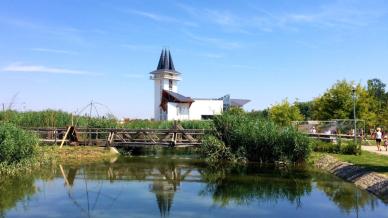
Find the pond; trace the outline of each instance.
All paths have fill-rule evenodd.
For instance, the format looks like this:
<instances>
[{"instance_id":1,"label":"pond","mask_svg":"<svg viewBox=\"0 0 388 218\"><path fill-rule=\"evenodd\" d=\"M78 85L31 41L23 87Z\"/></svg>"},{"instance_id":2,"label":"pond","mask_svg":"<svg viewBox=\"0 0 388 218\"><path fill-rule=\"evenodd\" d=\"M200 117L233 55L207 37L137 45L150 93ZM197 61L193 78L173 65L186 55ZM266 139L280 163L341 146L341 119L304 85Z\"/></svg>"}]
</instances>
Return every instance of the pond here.
<instances>
[{"instance_id":1,"label":"pond","mask_svg":"<svg viewBox=\"0 0 388 218\"><path fill-rule=\"evenodd\" d=\"M216 166L210 166L203 162L195 159L170 157L134 157L130 158L120 158L108 162L83 165L57 165L38 170L31 175L4 177L0 179L0 217L147 217L304 217L369 217L388 217L388 205L372 195L357 188L352 184L343 181L331 175L314 171L305 167L287 167L261 166L257 164L252 164L244 166L229 166L224 164Z\"/></svg>"}]
</instances>

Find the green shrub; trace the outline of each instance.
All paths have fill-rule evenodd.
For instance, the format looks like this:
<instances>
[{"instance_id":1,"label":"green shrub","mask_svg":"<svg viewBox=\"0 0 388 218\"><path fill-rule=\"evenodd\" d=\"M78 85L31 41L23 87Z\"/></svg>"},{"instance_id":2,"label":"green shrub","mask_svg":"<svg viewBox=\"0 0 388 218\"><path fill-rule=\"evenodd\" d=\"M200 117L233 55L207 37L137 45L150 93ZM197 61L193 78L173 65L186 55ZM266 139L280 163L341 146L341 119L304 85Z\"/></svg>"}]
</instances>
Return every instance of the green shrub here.
<instances>
[{"instance_id":1,"label":"green shrub","mask_svg":"<svg viewBox=\"0 0 388 218\"><path fill-rule=\"evenodd\" d=\"M219 138L224 142L226 146L230 147L233 154L243 154L246 159L250 161L268 162L281 161L291 161L295 162L304 161L307 157L309 153L309 138L292 127L280 127L267 119L256 119L239 109L232 109L214 118L214 125Z\"/></svg>"},{"instance_id":2,"label":"green shrub","mask_svg":"<svg viewBox=\"0 0 388 218\"><path fill-rule=\"evenodd\" d=\"M210 162L225 161L237 161L236 157L235 156L231 151L230 147L225 146L225 144L220 140L217 137L210 135L206 136L205 136L202 142L202 144L198 149L199 154L203 157L208 161Z\"/></svg>"},{"instance_id":3,"label":"green shrub","mask_svg":"<svg viewBox=\"0 0 388 218\"><path fill-rule=\"evenodd\" d=\"M335 153L340 153L341 147L340 148L341 143L326 142L318 140L313 140L311 144L312 150L318 152Z\"/></svg>"},{"instance_id":4,"label":"green shrub","mask_svg":"<svg viewBox=\"0 0 388 218\"><path fill-rule=\"evenodd\" d=\"M37 150L38 138L33 134L21 129L10 123L0 122L0 162L4 162L10 164L19 162L24 159L32 157L36 154Z\"/></svg>"},{"instance_id":5,"label":"green shrub","mask_svg":"<svg viewBox=\"0 0 388 218\"><path fill-rule=\"evenodd\" d=\"M335 142L326 142L318 140L313 140L311 143L311 149L316 152L321 152L339 154L351 154L355 155L360 154L360 147L358 143L354 143L354 141L344 141L339 139Z\"/></svg>"},{"instance_id":6,"label":"green shrub","mask_svg":"<svg viewBox=\"0 0 388 218\"><path fill-rule=\"evenodd\" d=\"M359 145L353 141L349 141L345 143L343 143L341 144L340 153L343 154L351 154L356 155L361 154L361 151Z\"/></svg>"}]
</instances>

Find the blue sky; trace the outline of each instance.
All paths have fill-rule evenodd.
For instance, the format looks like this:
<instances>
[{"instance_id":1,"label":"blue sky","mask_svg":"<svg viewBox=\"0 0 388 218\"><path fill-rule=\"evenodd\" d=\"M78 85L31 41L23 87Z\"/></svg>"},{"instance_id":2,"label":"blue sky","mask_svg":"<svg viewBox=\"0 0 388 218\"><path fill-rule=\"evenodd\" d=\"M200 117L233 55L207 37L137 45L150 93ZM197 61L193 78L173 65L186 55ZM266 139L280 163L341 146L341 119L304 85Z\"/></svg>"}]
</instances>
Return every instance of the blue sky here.
<instances>
[{"instance_id":1,"label":"blue sky","mask_svg":"<svg viewBox=\"0 0 388 218\"><path fill-rule=\"evenodd\" d=\"M220 97L228 93L237 98L247 98L253 100L245 109L263 109L283 99L306 101L320 95L337 80L346 79L365 84L368 79L379 78L388 84L388 2L384 0L298 0L254 1L250 0L232 1L146 1L36 0L32 1L2 0L0 6L0 103L14 102L14 108L22 110L61 109L72 112L79 110L92 100L108 106L117 117L150 118L153 112L153 84L148 73L155 69L162 48L170 48L176 69L183 74L183 79L179 84L179 91L185 95L195 97Z\"/></svg>"}]
</instances>

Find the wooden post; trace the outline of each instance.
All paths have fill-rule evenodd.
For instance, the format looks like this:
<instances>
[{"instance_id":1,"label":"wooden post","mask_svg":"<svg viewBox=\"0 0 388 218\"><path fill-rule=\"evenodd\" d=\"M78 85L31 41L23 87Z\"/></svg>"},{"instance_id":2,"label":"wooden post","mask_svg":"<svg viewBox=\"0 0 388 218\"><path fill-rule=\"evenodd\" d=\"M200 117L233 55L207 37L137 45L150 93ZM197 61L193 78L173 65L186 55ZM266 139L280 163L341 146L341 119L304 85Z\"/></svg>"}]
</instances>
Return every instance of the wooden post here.
<instances>
[{"instance_id":1,"label":"wooden post","mask_svg":"<svg viewBox=\"0 0 388 218\"><path fill-rule=\"evenodd\" d=\"M61 143L60 148L62 148L67 137L71 128L71 126L69 126L66 132L64 137L63 138Z\"/></svg>"},{"instance_id":2,"label":"wooden post","mask_svg":"<svg viewBox=\"0 0 388 218\"><path fill-rule=\"evenodd\" d=\"M65 185L68 186L70 185L64 170L62 165L60 163L59 168L60 166L60 170L65 182Z\"/></svg>"},{"instance_id":3,"label":"wooden post","mask_svg":"<svg viewBox=\"0 0 388 218\"><path fill-rule=\"evenodd\" d=\"M56 128L54 131L54 135L55 139L54 140L54 144L57 145L57 140L58 132Z\"/></svg>"}]
</instances>

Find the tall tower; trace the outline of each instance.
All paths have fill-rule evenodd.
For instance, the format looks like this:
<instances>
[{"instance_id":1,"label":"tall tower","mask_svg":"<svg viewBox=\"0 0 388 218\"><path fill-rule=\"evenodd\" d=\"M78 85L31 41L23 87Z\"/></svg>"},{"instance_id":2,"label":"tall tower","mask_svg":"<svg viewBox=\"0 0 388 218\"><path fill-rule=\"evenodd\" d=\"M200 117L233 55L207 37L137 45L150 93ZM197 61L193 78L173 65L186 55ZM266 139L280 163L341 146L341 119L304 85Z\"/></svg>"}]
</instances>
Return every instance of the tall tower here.
<instances>
[{"instance_id":1,"label":"tall tower","mask_svg":"<svg viewBox=\"0 0 388 218\"><path fill-rule=\"evenodd\" d=\"M151 72L150 80L154 80L154 120L167 120L167 111L162 110L161 103L163 90L165 90L177 93L178 91L177 82L181 80L179 72L175 70L172 58L169 50L163 49L161 53L158 65L156 70Z\"/></svg>"}]
</instances>

